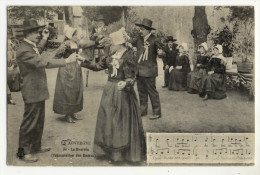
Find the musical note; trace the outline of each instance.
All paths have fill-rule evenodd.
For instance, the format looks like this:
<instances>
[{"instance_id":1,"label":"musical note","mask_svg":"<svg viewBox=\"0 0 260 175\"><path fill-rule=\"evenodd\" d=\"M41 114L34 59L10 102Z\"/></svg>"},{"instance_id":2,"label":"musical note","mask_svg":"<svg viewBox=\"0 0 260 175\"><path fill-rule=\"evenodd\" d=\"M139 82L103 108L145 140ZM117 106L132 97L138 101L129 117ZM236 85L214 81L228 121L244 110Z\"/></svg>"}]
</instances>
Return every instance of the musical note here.
<instances>
[{"instance_id":1,"label":"musical note","mask_svg":"<svg viewBox=\"0 0 260 175\"><path fill-rule=\"evenodd\" d=\"M150 148L150 153L153 154L154 152L153 147Z\"/></svg>"},{"instance_id":2,"label":"musical note","mask_svg":"<svg viewBox=\"0 0 260 175\"><path fill-rule=\"evenodd\" d=\"M221 148L219 149L213 149L213 154L217 155L217 154L221 155L222 154L227 154L228 150L227 152L227 148Z\"/></svg>"},{"instance_id":3,"label":"musical note","mask_svg":"<svg viewBox=\"0 0 260 175\"><path fill-rule=\"evenodd\" d=\"M195 137L192 137L192 142L196 142L197 141L197 137L193 138Z\"/></svg>"},{"instance_id":4,"label":"musical note","mask_svg":"<svg viewBox=\"0 0 260 175\"><path fill-rule=\"evenodd\" d=\"M197 148L196 150L197 146L197 144L193 149L193 155L197 157L198 153L197 155Z\"/></svg>"},{"instance_id":5,"label":"musical note","mask_svg":"<svg viewBox=\"0 0 260 175\"><path fill-rule=\"evenodd\" d=\"M156 145L154 146L159 147L160 147L158 144L158 140L160 139L156 139Z\"/></svg>"},{"instance_id":6,"label":"musical note","mask_svg":"<svg viewBox=\"0 0 260 175\"><path fill-rule=\"evenodd\" d=\"M169 154L169 148L164 148L160 149L157 149L156 153L154 154L158 154L159 151L161 154L165 154L165 150L167 154L168 152Z\"/></svg>"},{"instance_id":7,"label":"musical note","mask_svg":"<svg viewBox=\"0 0 260 175\"><path fill-rule=\"evenodd\" d=\"M246 154L249 155L251 154L251 150L247 149L246 150Z\"/></svg>"},{"instance_id":8,"label":"musical note","mask_svg":"<svg viewBox=\"0 0 260 175\"><path fill-rule=\"evenodd\" d=\"M223 137L221 140L221 146L224 147L225 147L225 143L224 145L225 139Z\"/></svg>"},{"instance_id":9,"label":"musical note","mask_svg":"<svg viewBox=\"0 0 260 175\"><path fill-rule=\"evenodd\" d=\"M210 151L206 150L206 155L207 159L209 156L209 152Z\"/></svg>"},{"instance_id":10,"label":"musical note","mask_svg":"<svg viewBox=\"0 0 260 175\"><path fill-rule=\"evenodd\" d=\"M152 142L152 136L150 135L149 137L149 141Z\"/></svg>"},{"instance_id":11,"label":"musical note","mask_svg":"<svg viewBox=\"0 0 260 175\"><path fill-rule=\"evenodd\" d=\"M242 149L235 149L232 151L232 154L240 155L238 154L243 155L244 154L244 150Z\"/></svg>"},{"instance_id":12,"label":"musical note","mask_svg":"<svg viewBox=\"0 0 260 175\"><path fill-rule=\"evenodd\" d=\"M186 155L184 154L190 155L190 149L178 149L177 154ZM187 152L187 153L186 154L186 152Z\"/></svg>"},{"instance_id":13,"label":"musical note","mask_svg":"<svg viewBox=\"0 0 260 175\"><path fill-rule=\"evenodd\" d=\"M166 139L167 145L168 147L172 147L172 144L171 146L169 142L171 141L168 139Z\"/></svg>"}]
</instances>

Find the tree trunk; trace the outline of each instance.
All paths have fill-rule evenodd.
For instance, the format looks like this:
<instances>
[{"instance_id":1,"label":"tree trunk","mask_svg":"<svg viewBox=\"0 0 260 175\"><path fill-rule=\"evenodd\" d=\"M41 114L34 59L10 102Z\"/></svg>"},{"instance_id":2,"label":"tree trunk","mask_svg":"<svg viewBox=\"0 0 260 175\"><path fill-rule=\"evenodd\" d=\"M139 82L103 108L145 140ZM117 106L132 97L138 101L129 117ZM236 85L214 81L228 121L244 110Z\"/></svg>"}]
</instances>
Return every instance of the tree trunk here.
<instances>
[{"instance_id":1,"label":"tree trunk","mask_svg":"<svg viewBox=\"0 0 260 175\"><path fill-rule=\"evenodd\" d=\"M73 22L73 20L72 7L65 6L64 8L65 18L66 24L72 26Z\"/></svg>"},{"instance_id":2,"label":"tree trunk","mask_svg":"<svg viewBox=\"0 0 260 175\"><path fill-rule=\"evenodd\" d=\"M122 24L122 26L126 28L125 16L125 12L123 7L121 18Z\"/></svg>"},{"instance_id":3,"label":"tree trunk","mask_svg":"<svg viewBox=\"0 0 260 175\"><path fill-rule=\"evenodd\" d=\"M194 16L192 20L193 20L193 31L192 29L191 33L194 39L194 49L195 53L196 53L198 49L198 45L204 42L207 42L207 36L210 32L210 26L208 24L207 18L205 10L205 7L197 6L195 8L195 12Z\"/></svg>"}]
</instances>

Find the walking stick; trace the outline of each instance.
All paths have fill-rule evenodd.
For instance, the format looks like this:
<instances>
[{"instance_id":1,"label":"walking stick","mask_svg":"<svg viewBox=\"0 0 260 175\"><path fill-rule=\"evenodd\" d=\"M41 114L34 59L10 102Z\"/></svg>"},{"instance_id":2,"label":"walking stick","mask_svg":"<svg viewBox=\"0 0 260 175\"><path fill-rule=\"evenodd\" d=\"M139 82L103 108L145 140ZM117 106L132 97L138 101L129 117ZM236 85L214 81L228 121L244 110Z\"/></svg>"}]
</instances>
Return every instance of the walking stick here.
<instances>
[{"instance_id":1,"label":"walking stick","mask_svg":"<svg viewBox=\"0 0 260 175\"><path fill-rule=\"evenodd\" d=\"M86 73L86 87L88 87L88 82L89 70L87 70Z\"/></svg>"}]
</instances>

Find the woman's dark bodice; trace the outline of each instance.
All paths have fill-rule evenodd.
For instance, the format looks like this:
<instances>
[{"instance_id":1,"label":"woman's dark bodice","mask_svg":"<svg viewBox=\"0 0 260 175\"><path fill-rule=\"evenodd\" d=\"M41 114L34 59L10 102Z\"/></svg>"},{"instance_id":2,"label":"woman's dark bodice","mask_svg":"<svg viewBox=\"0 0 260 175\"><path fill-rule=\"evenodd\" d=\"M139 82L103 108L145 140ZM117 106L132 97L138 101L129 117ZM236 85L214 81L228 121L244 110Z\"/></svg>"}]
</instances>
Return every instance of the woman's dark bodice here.
<instances>
[{"instance_id":1,"label":"woman's dark bodice","mask_svg":"<svg viewBox=\"0 0 260 175\"><path fill-rule=\"evenodd\" d=\"M209 60L211 58L207 55L198 55L197 60L197 64L202 64L197 68L206 68Z\"/></svg>"},{"instance_id":2,"label":"woman's dark bodice","mask_svg":"<svg viewBox=\"0 0 260 175\"><path fill-rule=\"evenodd\" d=\"M222 59L218 58L213 56L210 60L207 66L207 70L210 71L214 71L214 73L218 73L223 74L226 72L226 68L224 64L223 63Z\"/></svg>"},{"instance_id":3,"label":"woman's dark bodice","mask_svg":"<svg viewBox=\"0 0 260 175\"><path fill-rule=\"evenodd\" d=\"M180 55L177 56L176 61L176 65L178 66L182 66L182 71L187 72L191 71L190 70L190 65L189 56L187 54L183 54L183 55L180 56Z\"/></svg>"}]
</instances>

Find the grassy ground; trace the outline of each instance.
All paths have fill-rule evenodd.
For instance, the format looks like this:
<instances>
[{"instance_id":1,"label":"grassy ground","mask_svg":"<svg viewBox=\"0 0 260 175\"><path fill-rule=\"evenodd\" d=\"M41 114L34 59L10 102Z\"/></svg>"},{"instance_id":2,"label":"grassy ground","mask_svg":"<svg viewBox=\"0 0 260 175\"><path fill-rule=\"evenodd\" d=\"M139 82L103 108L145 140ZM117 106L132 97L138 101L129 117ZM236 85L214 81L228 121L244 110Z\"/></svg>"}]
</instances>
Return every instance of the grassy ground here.
<instances>
[{"instance_id":1,"label":"grassy ground","mask_svg":"<svg viewBox=\"0 0 260 175\"><path fill-rule=\"evenodd\" d=\"M93 155L92 148L92 143L94 135L97 113L104 85L107 79L106 75L104 71L98 72L94 72L90 71L89 78L89 86L84 88L84 109L78 115L83 119L74 124L64 123L63 116L53 113L52 109L57 69L47 70L48 83L50 95L50 99L46 101L46 116L44 132L42 141L43 145L51 146L52 150L48 153L35 155L41 158L39 162L32 164L27 164L21 161L16 158L16 153L18 146L18 140L19 128L23 117L24 107L22 97L20 92L11 94L18 105L8 105L8 151L7 160L9 165L15 165L46 166L50 165L59 166L110 166L106 161L99 161L92 157L57 158L52 155L58 153L62 154L83 153L76 151L69 150L65 151L60 141L70 139L76 141L80 141L91 144L89 145L74 146L76 145L69 146L69 148L87 148L86 155ZM185 92L176 92L161 88L163 84L163 73L161 60L159 60L159 75L157 79L157 86L160 96L162 111L162 118L158 120L149 120L149 117L152 113L150 105L149 107L148 116L142 118L145 132L171 132L212 133L216 132L223 133L239 133L254 132L254 102L248 100L247 96L237 91L231 91L227 92L228 98L221 100L213 100L203 101L196 95L192 95Z\"/></svg>"}]
</instances>

